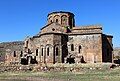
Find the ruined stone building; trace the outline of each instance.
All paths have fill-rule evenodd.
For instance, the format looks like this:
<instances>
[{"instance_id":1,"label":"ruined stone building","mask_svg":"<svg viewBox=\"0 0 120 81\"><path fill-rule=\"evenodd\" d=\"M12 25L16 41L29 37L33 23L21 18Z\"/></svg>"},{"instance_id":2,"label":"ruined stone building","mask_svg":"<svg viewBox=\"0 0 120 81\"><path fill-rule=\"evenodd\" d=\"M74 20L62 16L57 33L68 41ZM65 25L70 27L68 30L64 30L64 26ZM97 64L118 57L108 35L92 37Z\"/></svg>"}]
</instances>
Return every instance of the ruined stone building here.
<instances>
[{"instance_id":1,"label":"ruined stone building","mask_svg":"<svg viewBox=\"0 0 120 81\"><path fill-rule=\"evenodd\" d=\"M8 42L0 43L0 62L4 62L8 64L12 64L11 63L15 64L19 64L21 60L21 56L23 52L23 48L24 42L22 41L18 41L14 42Z\"/></svg>"},{"instance_id":2,"label":"ruined stone building","mask_svg":"<svg viewBox=\"0 0 120 81\"><path fill-rule=\"evenodd\" d=\"M6 62L16 62L23 64L31 64L50 63L54 64L57 63L97 63L108 62L112 62L112 52L113 48L112 41L113 36L109 35L103 34L101 25L97 25L81 26L75 26L74 14L70 12L66 12L60 11L58 12L53 12L48 14L47 19L47 23L45 26L41 28L40 32L36 35L32 37L27 37L24 42L23 44L23 42L15 49L6 49ZM12 59L11 61L9 60ZM22 45L22 49L21 47Z\"/></svg>"}]
</instances>

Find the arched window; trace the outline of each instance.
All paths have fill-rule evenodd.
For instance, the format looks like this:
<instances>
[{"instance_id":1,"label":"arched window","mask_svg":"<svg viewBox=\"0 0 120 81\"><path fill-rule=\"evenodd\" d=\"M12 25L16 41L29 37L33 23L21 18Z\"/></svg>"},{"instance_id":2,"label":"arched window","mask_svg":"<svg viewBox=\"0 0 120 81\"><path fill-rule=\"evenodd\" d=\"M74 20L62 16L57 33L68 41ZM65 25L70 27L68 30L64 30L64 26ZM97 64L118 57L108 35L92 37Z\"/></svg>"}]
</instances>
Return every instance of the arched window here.
<instances>
[{"instance_id":1,"label":"arched window","mask_svg":"<svg viewBox=\"0 0 120 81\"><path fill-rule=\"evenodd\" d=\"M67 16L65 15L64 14L61 18L62 25L67 25Z\"/></svg>"},{"instance_id":2,"label":"arched window","mask_svg":"<svg viewBox=\"0 0 120 81\"><path fill-rule=\"evenodd\" d=\"M16 51L14 51L14 57L16 57Z\"/></svg>"},{"instance_id":3,"label":"arched window","mask_svg":"<svg viewBox=\"0 0 120 81\"><path fill-rule=\"evenodd\" d=\"M41 54L43 57L43 47L41 50Z\"/></svg>"},{"instance_id":4,"label":"arched window","mask_svg":"<svg viewBox=\"0 0 120 81\"><path fill-rule=\"evenodd\" d=\"M50 23L52 23L52 20L50 20Z\"/></svg>"},{"instance_id":5,"label":"arched window","mask_svg":"<svg viewBox=\"0 0 120 81\"><path fill-rule=\"evenodd\" d=\"M56 23L58 23L58 19L56 19Z\"/></svg>"},{"instance_id":6,"label":"arched window","mask_svg":"<svg viewBox=\"0 0 120 81\"><path fill-rule=\"evenodd\" d=\"M60 18L60 16L59 15L55 15L53 19L54 19L54 22L58 23Z\"/></svg>"},{"instance_id":7,"label":"arched window","mask_svg":"<svg viewBox=\"0 0 120 81\"><path fill-rule=\"evenodd\" d=\"M56 47L56 56L58 56L58 47Z\"/></svg>"},{"instance_id":8,"label":"arched window","mask_svg":"<svg viewBox=\"0 0 120 81\"><path fill-rule=\"evenodd\" d=\"M25 47L28 47L28 41L25 42Z\"/></svg>"},{"instance_id":9,"label":"arched window","mask_svg":"<svg viewBox=\"0 0 120 81\"><path fill-rule=\"evenodd\" d=\"M53 20L51 15L48 19L48 24L52 23L53 21L51 20Z\"/></svg>"},{"instance_id":10,"label":"arched window","mask_svg":"<svg viewBox=\"0 0 120 81\"><path fill-rule=\"evenodd\" d=\"M20 57L22 57L23 53L23 51L21 51Z\"/></svg>"},{"instance_id":11,"label":"arched window","mask_svg":"<svg viewBox=\"0 0 120 81\"><path fill-rule=\"evenodd\" d=\"M31 54L31 51L28 47L28 54Z\"/></svg>"},{"instance_id":12,"label":"arched window","mask_svg":"<svg viewBox=\"0 0 120 81\"><path fill-rule=\"evenodd\" d=\"M47 56L49 56L49 46L47 49Z\"/></svg>"},{"instance_id":13,"label":"arched window","mask_svg":"<svg viewBox=\"0 0 120 81\"><path fill-rule=\"evenodd\" d=\"M38 49L36 49L36 56L38 56Z\"/></svg>"},{"instance_id":14,"label":"arched window","mask_svg":"<svg viewBox=\"0 0 120 81\"><path fill-rule=\"evenodd\" d=\"M71 44L71 51L74 51L74 46L75 45Z\"/></svg>"},{"instance_id":15,"label":"arched window","mask_svg":"<svg viewBox=\"0 0 120 81\"><path fill-rule=\"evenodd\" d=\"M81 46L79 46L79 54L81 51Z\"/></svg>"}]
</instances>

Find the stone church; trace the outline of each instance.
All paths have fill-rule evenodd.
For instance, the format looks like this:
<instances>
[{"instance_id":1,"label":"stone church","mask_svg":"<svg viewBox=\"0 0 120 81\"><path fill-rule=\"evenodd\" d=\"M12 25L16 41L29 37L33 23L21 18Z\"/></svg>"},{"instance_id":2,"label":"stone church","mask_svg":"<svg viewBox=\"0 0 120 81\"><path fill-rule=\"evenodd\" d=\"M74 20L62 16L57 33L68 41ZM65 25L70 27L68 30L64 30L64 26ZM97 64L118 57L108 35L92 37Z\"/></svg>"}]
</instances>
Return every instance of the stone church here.
<instances>
[{"instance_id":1,"label":"stone church","mask_svg":"<svg viewBox=\"0 0 120 81\"><path fill-rule=\"evenodd\" d=\"M16 62L23 64L44 64L49 63L53 64L58 63L70 63L68 64L75 63L97 63L108 62L112 62L112 57L113 57L112 53L113 47L112 40L113 36L109 35L103 34L101 25L97 25L81 26L77 26L75 25L74 14L70 12L58 11L60 12L53 12L48 14L47 19L47 24L43 27L42 27L40 32L36 35L32 37L27 37L22 44L16 45L18 46L18 50L16 46L15 49L11 50L11 48L7 49L6 50L5 62L9 63Z\"/></svg>"}]
</instances>

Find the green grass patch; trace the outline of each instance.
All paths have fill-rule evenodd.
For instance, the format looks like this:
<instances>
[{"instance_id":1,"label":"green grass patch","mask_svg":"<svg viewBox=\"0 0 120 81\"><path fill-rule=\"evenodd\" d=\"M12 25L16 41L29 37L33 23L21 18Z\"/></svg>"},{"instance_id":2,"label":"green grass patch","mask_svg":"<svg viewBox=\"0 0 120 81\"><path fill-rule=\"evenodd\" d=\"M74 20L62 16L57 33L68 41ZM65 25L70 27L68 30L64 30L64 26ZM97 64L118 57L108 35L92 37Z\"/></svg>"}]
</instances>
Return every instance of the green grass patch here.
<instances>
[{"instance_id":1,"label":"green grass patch","mask_svg":"<svg viewBox=\"0 0 120 81\"><path fill-rule=\"evenodd\" d=\"M41 81L41 79L44 80L45 78L45 81L53 81L57 80L62 81L107 81L105 80L112 81L119 81L120 79L120 68L115 68L117 69L106 70L102 71L96 70L83 71L79 72L9 72L1 73L0 76L0 81ZM36 79L37 78L39 79Z\"/></svg>"},{"instance_id":2,"label":"green grass patch","mask_svg":"<svg viewBox=\"0 0 120 81\"><path fill-rule=\"evenodd\" d=\"M56 68L62 67L60 68L65 67L68 69L63 72L63 71L56 70L58 71L38 72L40 71L22 71L8 72L0 73L0 81L107 81L105 80L112 81L119 81L120 79L120 67L113 69L111 69L109 68L111 64L107 63L103 64L55 64L51 66L52 65L47 65L47 66ZM73 69L73 71L70 71L70 68L80 68L80 70L78 71L74 71L77 69Z\"/></svg>"}]
</instances>

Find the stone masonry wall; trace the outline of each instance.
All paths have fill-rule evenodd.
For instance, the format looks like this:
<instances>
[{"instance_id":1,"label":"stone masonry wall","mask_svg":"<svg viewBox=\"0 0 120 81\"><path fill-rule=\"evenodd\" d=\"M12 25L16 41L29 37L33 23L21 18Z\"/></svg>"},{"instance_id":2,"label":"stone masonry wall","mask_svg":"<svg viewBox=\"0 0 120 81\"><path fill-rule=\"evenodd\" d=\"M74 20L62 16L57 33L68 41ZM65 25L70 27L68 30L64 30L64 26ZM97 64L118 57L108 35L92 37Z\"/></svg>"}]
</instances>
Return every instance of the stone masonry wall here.
<instances>
[{"instance_id":1,"label":"stone masonry wall","mask_svg":"<svg viewBox=\"0 0 120 81\"><path fill-rule=\"evenodd\" d=\"M0 43L0 46L4 48L1 49L2 52L3 50L2 55L1 57L5 57L4 58L0 58L1 59L3 60L1 61L3 61L9 64L9 63L13 63L21 61L20 60L20 54L22 53L23 49L23 44L25 44L21 41L18 41L14 42L8 42ZM14 54L15 54L15 55L14 56Z\"/></svg>"},{"instance_id":2,"label":"stone masonry wall","mask_svg":"<svg viewBox=\"0 0 120 81\"><path fill-rule=\"evenodd\" d=\"M86 63L87 61L88 63L91 62L93 63L98 62L102 62L102 39L101 34L92 34L90 35L70 35L68 39L69 39L68 46L68 53L73 54L76 56L83 56ZM75 45L74 46L74 51L71 51L71 44ZM81 46L81 47L79 50L79 46ZM78 51L80 50L80 52Z\"/></svg>"}]
</instances>

